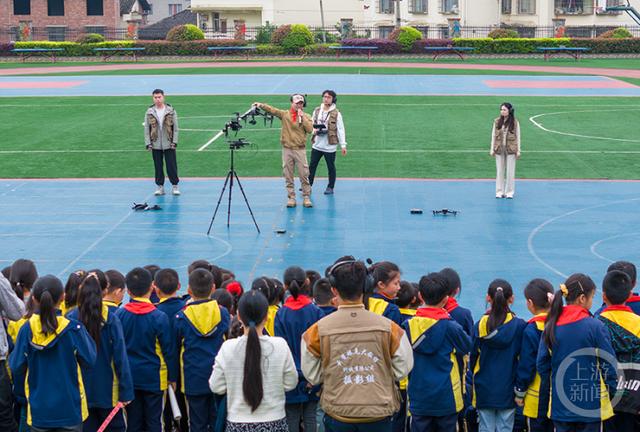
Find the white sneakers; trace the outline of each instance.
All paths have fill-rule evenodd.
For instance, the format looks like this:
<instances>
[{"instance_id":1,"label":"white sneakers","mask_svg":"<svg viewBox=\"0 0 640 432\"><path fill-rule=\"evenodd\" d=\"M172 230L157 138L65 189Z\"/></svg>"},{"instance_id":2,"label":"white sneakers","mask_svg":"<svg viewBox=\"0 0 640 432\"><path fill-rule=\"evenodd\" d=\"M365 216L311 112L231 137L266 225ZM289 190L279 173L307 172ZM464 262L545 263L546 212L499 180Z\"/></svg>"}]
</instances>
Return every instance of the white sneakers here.
<instances>
[{"instance_id":1,"label":"white sneakers","mask_svg":"<svg viewBox=\"0 0 640 432\"><path fill-rule=\"evenodd\" d=\"M155 196L160 196L165 195L164 185L158 185L154 193ZM182 194L181 193L177 185L173 185L172 188L172 193L174 196L178 196Z\"/></svg>"}]
</instances>

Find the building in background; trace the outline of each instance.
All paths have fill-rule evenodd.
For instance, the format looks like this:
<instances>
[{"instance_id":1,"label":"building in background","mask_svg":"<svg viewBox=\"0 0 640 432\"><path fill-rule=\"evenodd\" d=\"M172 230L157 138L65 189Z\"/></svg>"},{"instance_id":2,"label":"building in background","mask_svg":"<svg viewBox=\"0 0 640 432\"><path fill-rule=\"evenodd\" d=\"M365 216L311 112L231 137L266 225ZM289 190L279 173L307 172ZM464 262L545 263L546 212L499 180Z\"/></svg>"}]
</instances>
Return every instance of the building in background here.
<instances>
[{"instance_id":1,"label":"building in background","mask_svg":"<svg viewBox=\"0 0 640 432\"><path fill-rule=\"evenodd\" d=\"M189 9L191 1L189 0L148 0L151 5L151 10L148 15L147 20L147 24L153 24Z\"/></svg>"}]
</instances>

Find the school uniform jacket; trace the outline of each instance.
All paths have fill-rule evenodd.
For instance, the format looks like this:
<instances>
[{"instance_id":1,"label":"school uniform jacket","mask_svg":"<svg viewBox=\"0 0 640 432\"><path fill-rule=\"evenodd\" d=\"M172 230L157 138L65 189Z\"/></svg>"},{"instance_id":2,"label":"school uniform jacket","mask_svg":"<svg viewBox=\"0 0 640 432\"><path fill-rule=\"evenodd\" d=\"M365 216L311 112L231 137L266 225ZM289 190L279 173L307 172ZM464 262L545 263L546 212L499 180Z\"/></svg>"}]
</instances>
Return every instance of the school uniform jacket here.
<instances>
[{"instance_id":1,"label":"school uniform jacket","mask_svg":"<svg viewBox=\"0 0 640 432\"><path fill-rule=\"evenodd\" d=\"M612 417L613 413L609 395L609 390L616 391L616 378L615 366L598 360L594 355L572 356L573 353L581 349L594 350L615 361L615 354L611 345L609 333L601 322L591 316L589 311L577 305L568 305L563 308L555 329L556 344L548 348L543 337L540 342L537 360L537 369L543 381L551 378L550 418L555 421L568 422L598 422ZM596 414L595 417L582 415L574 408ZM564 379L557 376L562 365ZM565 405L569 401L574 407Z\"/></svg>"},{"instance_id":2,"label":"school uniform jacket","mask_svg":"<svg viewBox=\"0 0 640 432\"><path fill-rule=\"evenodd\" d=\"M274 331L276 336L284 338L287 342L291 350L298 373L299 380L297 388L286 393L286 403L303 403L314 400L318 401L317 390L310 391L306 388L308 383L303 374L301 368L301 338L305 331L324 316L323 312L306 296L300 294L295 300L292 296L288 297L283 306L278 311L275 317Z\"/></svg>"},{"instance_id":3,"label":"school uniform jacket","mask_svg":"<svg viewBox=\"0 0 640 432\"><path fill-rule=\"evenodd\" d=\"M548 410L550 384L548 380L542 383L541 378L536 369L536 361L541 338L543 333L547 313L540 313L529 320L523 332L522 344L516 376L515 391L516 396L524 398L524 404L523 415L530 418L536 418L541 419L546 418Z\"/></svg>"},{"instance_id":4,"label":"school uniform jacket","mask_svg":"<svg viewBox=\"0 0 640 432\"><path fill-rule=\"evenodd\" d=\"M175 382L178 374L177 357L175 350L175 342L171 337L171 330L168 318L164 313L158 310L147 298L132 298L130 302L116 312L116 316L120 319L125 339L128 357L133 378L134 389L152 392L160 392L166 390L169 382Z\"/></svg>"},{"instance_id":5,"label":"school uniform jacket","mask_svg":"<svg viewBox=\"0 0 640 432\"><path fill-rule=\"evenodd\" d=\"M115 312L119 309L120 305L121 304L116 303L111 301L103 300L103 304L107 306L110 312L115 314Z\"/></svg>"},{"instance_id":6,"label":"school uniform jacket","mask_svg":"<svg viewBox=\"0 0 640 432\"><path fill-rule=\"evenodd\" d=\"M121 323L114 313L109 311L108 306L103 303L102 317L104 321L101 331L100 343L97 349L97 356L95 364L91 367L85 366L81 368L89 407L96 408L110 409L116 405L118 401L130 401L134 400L133 380L130 369ZM79 320L79 310L74 310L69 315L70 319Z\"/></svg>"},{"instance_id":7,"label":"school uniform jacket","mask_svg":"<svg viewBox=\"0 0 640 432\"><path fill-rule=\"evenodd\" d=\"M181 390L186 396L208 395L212 393L207 382L211 375L215 359L229 329L230 323L230 316L228 311L214 300L199 300L191 302L176 314L175 325L181 368Z\"/></svg>"},{"instance_id":8,"label":"school uniform jacket","mask_svg":"<svg viewBox=\"0 0 640 432\"><path fill-rule=\"evenodd\" d=\"M325 306L319 306L319 307L322 311L324 314L324 316L326 316L336 311L337 311L337 307L329 305Z\"/></svg>"},{"instance_id":9,"label":"school uniform jacket","mask_svg":"<svg viewBox=\"0 0 640 432\"><path fill-rule=\"evenodd\" d=\"M399 308L390 300L382 295L378 293L374 293L369 299L369 305L368 310L385 317L391 320L400 326L402 326L403 321Z\"/></svg>"},{"instance_id":10,"label":"school uniform jacket","mask_svg":"<svg viewBox=\"0 0 640 432\"><path fill-rule=\"evenodd\" d=\"M640 315L640 297L637 293L633 293L625 303L625 306L629 307L635 315ZM601 307L594 313L594 316L598 316L608 307L603 303Z\"/></svg>"},{"instance_id":11,"label":"school uniform jacket","mask_svg":"<svg viewBox=\"0 0 640 432\"><path fill-rule=\"evenodd\" d=\"M416 309L404 308L399 308L400 313L403 321L403 325L408 320L412 318L416 315L417 311Z\"/></svg>"},{"instance_id":12,"label":"school uniform jacket","mask_svg":"<svg viewBox=\"0 0 640 432\"><path fill-rule=\"evenodd\" d=\"M269 305L267 315L267 320L264 329L267 335L271 336L275 336L274 326L275 324L275 317L280 307L279 305Z\"/></svg>"},{"instance_id":13,"label":"school uniform jacket","mask_svg":"<svg viewBox=\"0 0 640 432\"><path fill-rule=\"evenodd\" d=\"M515 408L513 388L515 383L516 370L521 346L522 334L526 323L521 319L509 311L503 324L489 333L487 327L489 315L484 315L474 327L473 345L470 360L470 368L472 372L473 405L478 409L495 409L499 410Z\"/></svg>"},{"instance_id":14,"label":"school uniform jacket","mask_svg":"<svg viewBox=\"0 0 640 432\"><path fill-rule=\"evenodd\" d=\"M96 361L96 347L82 323L62 316L57 316L58 326L54 334L47 335L43 333L39 314L34 314L19 332L15 348L10 357L10 367L14 377L25 376L24 387L27 403L27 423L31 426L42 428L60 428L74 426L82 423L88 417L88 410L81 367L90 367Z\"/></svg>"},{"instance_id":15,"label":"school uniform jacket","mask_svg":"<svg viewBox=\"0 0 640 432\"><path fill-rule=\"evenodd\" d=\"M446 304L445 304L444 308L454 320L460 324L470 338L473 336L474 323L471 312L470 310L459 305L456 299L452 297L449 297Z\"/></svg>"},{"instance_id":16,"label":"school uniform jacket","mask_svg":"<svg viewBox=\"0 0 640 432\"><path fill-rule=\"evenodd\" d=\"M414 366L409 376L408 394L409 410L412 415L425 416L446 416L460 412L463 408L463 391L456 356L458 352L467 353L471 347L471 340L460 325L452 319L448 313L443 309L429 307L418 308L415 316L405 322L403 326L412 345L414 356Z\"/></svg>"}]
</instances>

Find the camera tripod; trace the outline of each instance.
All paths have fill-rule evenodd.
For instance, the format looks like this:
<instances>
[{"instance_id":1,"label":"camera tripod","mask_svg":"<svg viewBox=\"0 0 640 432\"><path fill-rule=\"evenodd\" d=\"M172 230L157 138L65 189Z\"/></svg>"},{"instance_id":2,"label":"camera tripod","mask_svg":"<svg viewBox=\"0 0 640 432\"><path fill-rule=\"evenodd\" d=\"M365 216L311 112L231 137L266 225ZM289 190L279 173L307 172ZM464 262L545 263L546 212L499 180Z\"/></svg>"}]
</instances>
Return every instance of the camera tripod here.
<instances>
[{"instance_id":1,"label":"camera tripod","mask_svg":"<svg viewBox=\"0 0 640 432\"><path fill-rule=\"evenodd\" d=\"M210 234L214 221L220 206L221 201L228 185L229 185L227 220L227 227L230 227L230 212L232 197L232 192L234 184L234 178L239 187L258 233L261 233L257 223L239 178L234 167L234 154L235 150L247 144L249 144L241 139L236 141L230 142L230 166L213 215L206 235Z\"/></svg>"}]
</instances>

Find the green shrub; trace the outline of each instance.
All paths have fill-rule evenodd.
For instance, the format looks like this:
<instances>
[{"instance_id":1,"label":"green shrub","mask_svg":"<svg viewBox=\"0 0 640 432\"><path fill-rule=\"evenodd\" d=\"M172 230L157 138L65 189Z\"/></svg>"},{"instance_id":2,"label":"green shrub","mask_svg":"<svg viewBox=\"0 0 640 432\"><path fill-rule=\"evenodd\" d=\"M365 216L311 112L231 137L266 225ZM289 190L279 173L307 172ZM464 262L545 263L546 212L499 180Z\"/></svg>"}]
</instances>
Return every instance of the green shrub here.
<instances>
[{"instance_id":1,"label":"green shrub","mask_svg":"<svg viewBox=\"0 0 640 432\"><path fill-rule=\"evenodd\" d=\"M19 49L30 48L61 48L65 51L60 55L67 56L94 56L100 54L93 51L94 48L130 47L134 46L134 41L108 41L99 43L81 44L74 42L33 41L24 42L15 42L15 48L21 48Z\"/></svg>"},{"instance_id":2,"label":"green shrub","mask_svg":"<svg viewBox=\"0 0 640 432\"><path fill-rule=\"evenodd\" d=\"M266 56L273 55L271 56L281 55L285 54L284 50L281 46L272 44L260 44L256 46L256 55L262 55Z\"/></svg>"},{"instance_id":3,"label":"green shrub","mask_svg":"<svg viewBox=\"0 0 640 432\"><path fill-rule=\"evenodd\" d=\"M319 44L321 43L327 43L329 44L338 42L339 38L338 36L333 33L321 30L317 30L313 32L314 42ZM323 39L323 34L326 41L326 42Z\"/></svg>"},{"instance_id":4,"label":"green shrub","mask_svg":"<svg viewBox=\"0 0 640 432\"><path fill-rule=\"evenodd\" d=\"M602 38L623 39L628 38L632 38L633 36L630 31L623 27L620 27L603 33L598 37Z\"/></svg>"},{"instance_id":5,"label":"green shrub","mask_svg":"<svg viewBox=\"0 0 640 432\"><path fill-rule=\"evenodd\" d=\"M479 54L516 54L537 53L537 47L545 47L572 46L571 39L567 38L506 38L502 39L482 38L457 38L453 40L455 46L468 47L473 47L477 49L472 53Z\"/></svg>"},{"instance_id":6,"label":"green shrub","mask_svg":"<svg viewBox=\"0 0 640 432\"><path fill-rule=\"evenodd\" d=\"M284 49L286 53L298 53L307 46L313 44L313 35L306 25L298 24L291 25L291 31L282 41L281 45Z\"/></svg>"},{"instance_id":7,"label":"green shrub","mask_svg":"<svg viewBox=\"0 0 640 432\"><path fill-rule=\"evenodd\" d=\"M494 30L493 30L488 34L488 38L495 39L504 39L511 38L509 39L519 38L519 35L517 31L511 29L507 29L499 28Z\"/></svg>"},{"instance_id":8,"label":"green shrub","mask_svg":"<svg viewBox=\"0 0 640 432\"><path fill-rule=\"evenodd\" d=\"M268 44L271 40L273 34L277 27L275 25L268 24L258 27L258 29L255 40L256 44Z\"/></svg>"},{"instance_id":9,"label":"green shrub","mask_svg":"<svg viewBox=\"0 0 640 432\"><path fill-rule=\"evenodd\" d=\"M396 29L390 34L389 39L398 43L401 47L403 51L411 51L416 41L421 40L423 36L421 32L416 29L412 27L407 26Z\"/></svg>"},{"instance_id":10,"label":"green shrub","mask_svg":"<svg viewBox=\"0 0 640 432\"><path fill-rule=\"evenodd\" d=\"M105 39L103 35L95 33L88 33L90 34L81 35L76 41L76 42L81 44L96 43L100 43L105 41Z\"/></svg>"},{"instance_id":11,"label":"green shrub","mask_svg":"<svg viewBox=\"0 0 640 432\"><path fill-rule=\"evenodd\" d=\"M169 41L187 41L200 40L204 39L204 35L203 31L196 26L192 24L186 24L173 27L168 33L166 39Z\"/></svg>"},{"instance_id":12,"label":"green shrub","mask_svg":"<svg viewBox=\"0 0 640 432\"><path fill-rule=\"evenodd\" d=\"M282 25L284 26L279 26L272 34L271 39L271 43L275 45L281 45L285 37L288 36L291 31L291 25Z\"/></svg>"}]
</instances>

